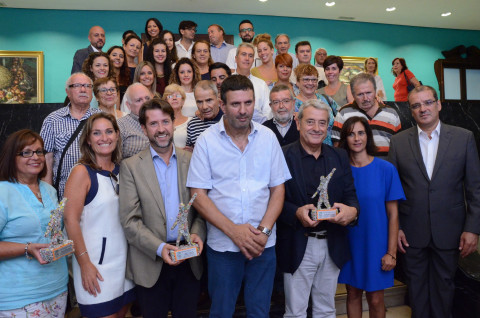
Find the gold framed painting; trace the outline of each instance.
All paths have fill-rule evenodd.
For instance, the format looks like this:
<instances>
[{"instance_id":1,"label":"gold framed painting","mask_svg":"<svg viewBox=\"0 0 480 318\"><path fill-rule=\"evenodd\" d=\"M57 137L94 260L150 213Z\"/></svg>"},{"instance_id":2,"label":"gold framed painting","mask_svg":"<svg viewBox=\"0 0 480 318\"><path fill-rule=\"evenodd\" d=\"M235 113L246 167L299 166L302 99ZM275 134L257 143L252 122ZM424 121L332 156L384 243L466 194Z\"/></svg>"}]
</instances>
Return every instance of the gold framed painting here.
<instances>
[{"instance_id":1,"label":"gold framed painting","mask_svg":"<svg viewBox=\"0 0 480 318\"><path fill-rule=\"evenodd\" d=\"M354 77L356 75L362 72L364 72L364 66L365 60L369 58L370 57L357 57L345 56L341 56L342 59L344 63L344 66L340 74L340 81L348 85L350 83L350 79ZM377 63L378 66L378 60L377 58L373 58ZM377 75L378 73L378 67L377 69Z\"/></svg>"},{"instance_id":2,"label":"gold framed painting","mask_svg":"<svg viewBox=\"0 0 480 318\"><path fill-rule=\"evenodd\" d=\"M0 103L44 103L44 57L42 51L0 51Z\"/></svg>"}]
</instances>

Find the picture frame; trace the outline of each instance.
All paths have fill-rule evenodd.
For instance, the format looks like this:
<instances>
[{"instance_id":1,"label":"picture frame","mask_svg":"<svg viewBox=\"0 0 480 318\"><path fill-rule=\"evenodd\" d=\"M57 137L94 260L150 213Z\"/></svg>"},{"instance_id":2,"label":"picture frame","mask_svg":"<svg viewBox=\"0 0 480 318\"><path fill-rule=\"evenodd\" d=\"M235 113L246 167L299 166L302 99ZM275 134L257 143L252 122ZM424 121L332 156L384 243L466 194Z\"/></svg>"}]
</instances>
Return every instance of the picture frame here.
<instances>
[{"instance_id":1,"label":"picture frame","mask_svg":"<svg viewBox=\"0 0 480 318\"><path fill-rule=\"evenodd\" d=\"M364 72L364 64L366 59L371 57L359 57L345 56L341 56L344 63L344 66L340 74L340 81L348 85L349 85L351 77L352 78L359 73ZM376 61L378 66L378 58L372 57ZM378 75L378 67L376 73Z\"/></svg>"},{"instance_id":2,"label":"picture frame","mask_svg":"<svg viewBox=\"0 0 480 318\"><path fill-rule=\"evenodd\" d=\"M30 103L44 103L44 58L43 51L4 51L0 50L0 104L9 103L19 104Z\"/></svg>"}]
</instances>

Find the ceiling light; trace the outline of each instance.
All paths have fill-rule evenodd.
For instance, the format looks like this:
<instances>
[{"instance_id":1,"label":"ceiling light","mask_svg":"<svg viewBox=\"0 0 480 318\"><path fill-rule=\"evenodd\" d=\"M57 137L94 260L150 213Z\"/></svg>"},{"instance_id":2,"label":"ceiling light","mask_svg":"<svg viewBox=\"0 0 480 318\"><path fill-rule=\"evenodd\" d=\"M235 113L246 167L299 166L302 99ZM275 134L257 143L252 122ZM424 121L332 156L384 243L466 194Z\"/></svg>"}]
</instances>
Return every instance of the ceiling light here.
<instances>
[{"instance_id":1,"label":"ceiling light","mask_svg":"<svg viewBox=\"0 0 480 318\"><path fill-rule=\"evenodd\" d=\"M451 12L445 12L447 13L442 13L441 15L442 17L446 17L451 15Z\"/></svg>"},{"instance_id":2,"label":"ceiling light","mask_svg":"<svg viewBox=\"0 0 480 318\"><path fill-rule=\"evenodd\" d=\"M267 0L258 0L261 2L265 2L269 0Z\"/></svg>"},{"instance_id":3,"label":"ceiling light","mask_svg":"<svg viewBox=\"0 0 480 318\"><path fill-rule=\"evenodd\" d=\"M325 5L330 7L335 5L335 2L326 2Z\"/></svg>"},{"instance_id":4,"label":"ceiling light","mask_svg":"<svg viewBox=\"0 0 480 318\"><path fill-rule=\"evenodd\" d=\"M391 12L397 9L394 7L389 7L391 8L386 8L387 13L388 12Z\"/></svg>"}]
</instances>

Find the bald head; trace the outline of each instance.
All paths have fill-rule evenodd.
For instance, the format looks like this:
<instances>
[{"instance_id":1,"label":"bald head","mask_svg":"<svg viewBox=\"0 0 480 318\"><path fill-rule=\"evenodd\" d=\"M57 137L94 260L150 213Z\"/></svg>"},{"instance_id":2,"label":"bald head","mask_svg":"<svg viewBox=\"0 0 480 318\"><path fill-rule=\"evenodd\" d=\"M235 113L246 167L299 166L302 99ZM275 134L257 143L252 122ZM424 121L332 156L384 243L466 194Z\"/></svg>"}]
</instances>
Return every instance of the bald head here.
<instances>
[{"instance_id":1,"label":"bald head","mask_svg":"<svg viewBox=\"0 0 480 318\"><path fill-rule=\"evenodd\" d=\"M125 93L126 101L127 106L133 114L138 116L141 106L147 101L153 98L153 95L151 91L141 83L138 82L133 84L128 87Z\"/></svg>"},{"instance_id":2,"label":"bald head","mask_svg":"<svg viewBox=\"0 0 480 318\"><path fill-rule=\"evenodd\" d=\"M90 29L88 38L92 46L101 51L105 43L105 32L103 28L99 26L94 26Z\"/></svg>"}]
</instances>

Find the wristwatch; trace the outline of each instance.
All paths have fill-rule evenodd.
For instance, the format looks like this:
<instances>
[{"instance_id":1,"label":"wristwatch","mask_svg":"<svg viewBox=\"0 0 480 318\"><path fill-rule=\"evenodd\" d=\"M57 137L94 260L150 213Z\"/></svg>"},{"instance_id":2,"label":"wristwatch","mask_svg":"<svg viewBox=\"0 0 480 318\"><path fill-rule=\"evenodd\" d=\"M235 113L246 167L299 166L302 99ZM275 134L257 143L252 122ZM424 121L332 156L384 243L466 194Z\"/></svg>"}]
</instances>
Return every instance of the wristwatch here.
<instances>
[{"instance_id":1,"label":"wristwatch","mask_svg":"<svg viewBox=\"0 0 480 318\"><path fill-rule=\"evenodd\" d=\"M264 234L268 236L270 236L272 234L272 230L269 229L265 227L259 225L257 228L259 230Z\"/></svg>"}]
</instances>

